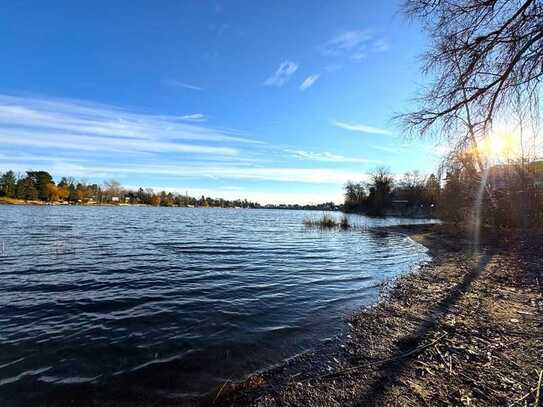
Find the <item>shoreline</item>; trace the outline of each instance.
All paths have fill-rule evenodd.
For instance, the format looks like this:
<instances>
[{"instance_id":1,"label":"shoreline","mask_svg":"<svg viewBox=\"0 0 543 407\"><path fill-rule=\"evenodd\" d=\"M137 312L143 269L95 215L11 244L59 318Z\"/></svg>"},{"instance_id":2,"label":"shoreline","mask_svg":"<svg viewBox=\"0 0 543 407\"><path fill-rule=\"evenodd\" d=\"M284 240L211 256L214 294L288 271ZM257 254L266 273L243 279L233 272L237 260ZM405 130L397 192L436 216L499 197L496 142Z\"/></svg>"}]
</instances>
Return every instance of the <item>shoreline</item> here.
<instances>
[{"instance_id":1,"label":"shoreline","mask_svg":"<svg viewBox=\"0 0 543 407\"><path fill-rule=\"evenodd\" d=\"M317 208L313 208L303 207L297 208L277 206L270 206L266 205L257 207L246 207L214 206L198 206L160 205L154 205L138 203L139 204L121 203L75 203L57 202L35 201L26 201L21 199L0 197L0 206L31 206L78 207L135 207L158 208L172 208L195 209L250 209L273 210L282 210L326 212L342 212L337 209L329 209L325 210Z\"/></svg>"},{"instance_id":2,"label":"shoreline","mask_svg":"<svg viewBox=\"0 0 543 407\"><path fill-rule=\"evenodd\" d=\"M255 373L238 383L226 383L215 391L202 405L227 406L253 405L257 406L302 405L325 406L350 405L410 405L433 404L476 405L508 405L516 402L529 403L542 402L543 348L543 265L540 258L541 236L535 237L485 235L481 254L473 255L465 232L442 225L408 225L373 229L386 233L400 233L425 246L433 257L430 262L392 281L383 291L377 303L354 312L348 320L343 334L311 351L300 354L268 369Z\"/></svg>"}]
</instances>

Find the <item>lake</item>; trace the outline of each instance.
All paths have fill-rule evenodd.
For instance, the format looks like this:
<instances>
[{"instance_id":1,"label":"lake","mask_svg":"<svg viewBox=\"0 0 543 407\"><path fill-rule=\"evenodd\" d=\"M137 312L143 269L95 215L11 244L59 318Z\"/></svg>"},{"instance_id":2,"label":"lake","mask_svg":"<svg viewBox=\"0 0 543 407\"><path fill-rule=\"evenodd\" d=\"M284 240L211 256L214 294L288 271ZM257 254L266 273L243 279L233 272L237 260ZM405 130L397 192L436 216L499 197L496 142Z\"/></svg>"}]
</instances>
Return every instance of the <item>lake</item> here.
<instances>
[{"instance_id":1,"label":"lake","mask_svg":"<svg viewBox=\"0 0 543 407\"><path fill-rule=\"evenodd\" d=\"M206 394L228 379L238 379L251 372L275 364L341 332L346 317L359 307L376 301L383 281L409 271L430 258L424 247L401 235L371 231L363 228L427 221L400 219L373 219L356 215L350 215L351 222L361 227L347 231L325 231L306 229L303 224L304 217L318 218L322 213L311 211L131 207L104 207L0 206L0 403L3 407L60 401L68 394L85 394L86 402L114 397L153 400L184 399Z\"/></svg>"}]
</instances>

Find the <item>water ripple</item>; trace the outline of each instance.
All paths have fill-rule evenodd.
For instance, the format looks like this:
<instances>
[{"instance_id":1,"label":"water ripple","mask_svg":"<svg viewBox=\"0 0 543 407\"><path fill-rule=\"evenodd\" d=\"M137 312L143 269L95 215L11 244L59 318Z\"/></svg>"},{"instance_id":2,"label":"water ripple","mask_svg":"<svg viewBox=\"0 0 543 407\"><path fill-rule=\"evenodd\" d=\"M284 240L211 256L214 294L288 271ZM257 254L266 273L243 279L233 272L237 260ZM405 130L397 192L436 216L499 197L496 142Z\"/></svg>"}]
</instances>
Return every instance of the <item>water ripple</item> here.
<instances>
[{"instance_id":1,"label":"water ripple","mask_svg":"<svg viewBox=\"0 0 543 407\"><path fill-rule=\"evenodd\" d=\"M302 225L305 217L316 217L317 213L288 211L160 208L2 207L0 215L4 221L0 234L5 253L0 258L0 399L12 400L15 405L37 404L42 394L53 392L61 386L99 386L104 391L121 386L166 398L206 393L226 377L236 378L291 356L338 332L342 326L345 315L361 305L375 301L383 281L405 272L429 258L424 248L403 236L371 231L325 232L305 229ZM353 223L370 227L404 222L400 220L376 220L353 216Z\"/></svg>"}]
</instances>

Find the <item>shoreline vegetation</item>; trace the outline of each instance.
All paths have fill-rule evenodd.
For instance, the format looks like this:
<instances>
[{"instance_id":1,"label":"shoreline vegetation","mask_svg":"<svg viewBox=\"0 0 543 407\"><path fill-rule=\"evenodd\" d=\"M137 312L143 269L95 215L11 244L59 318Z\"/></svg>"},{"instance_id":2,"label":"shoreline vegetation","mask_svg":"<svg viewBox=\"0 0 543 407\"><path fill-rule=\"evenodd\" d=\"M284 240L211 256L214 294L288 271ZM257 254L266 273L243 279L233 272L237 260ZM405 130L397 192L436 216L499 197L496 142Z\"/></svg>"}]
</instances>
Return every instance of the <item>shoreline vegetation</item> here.
<instances>
[{"instance_id":1,"label":"shoreline vegetation","mask_svg":"<svg viewBox=\"0 0 543 407\"><path fill-rule=\"evenodd\" d=\"M54 181L52 175L45 171L28 171L24 174L17 174L13 171L9 170L4 173L0 173L0 204L17 205L71 205L94 206L151 206L174 207L207 207L230 208L313 210L335 211L343 208L331 202L304 205L296 204L273 204L263 205L243 199L230 200L203 196L196 198L188 195L163 191L157 192L150 188L133 190L125 188L116 180L105 181L102 185L88 183L84 181L78 181L71 177L62 177L58 183Z\"/></svg>"},{"instance_id":2,"label":"shoreline vegetation","mask_svg":"<svg viewBox=\"0 0 543 407\"><path fill-rule=\"evenodd\" d=\"M324 406L372 404L412 406L419 405L539 405L543 400L543 265L539 259L543 235L527 237L518 233L499 235L487 228L483 234L481 250L475 253L466 230L448 225L412 225L377 228L372 233L401 233L426 246L433 256L433 260L414 271L396 279L385 288L378 303L355 312L347 321L344 333L314 350L300 354L273 368L251 375L239 383L228 382L217 389L202 405L225 406L278 406L313 405Z\"/></svg>"},{"instance_id":3,"label":"shoreline vegetation","mask_svg":"<svg viewBox=\"0 0 543 407\"><path fill-rule=\"evenodd\" d=\"M335 217L328 213L324 213L321 218L316 219L308 218L304 219L304 225L309 228L330 229L336 229L347 230L351 228L351 224L349 223L349 219L344 214L338 221Z\"/></svg>"}]
</instances>

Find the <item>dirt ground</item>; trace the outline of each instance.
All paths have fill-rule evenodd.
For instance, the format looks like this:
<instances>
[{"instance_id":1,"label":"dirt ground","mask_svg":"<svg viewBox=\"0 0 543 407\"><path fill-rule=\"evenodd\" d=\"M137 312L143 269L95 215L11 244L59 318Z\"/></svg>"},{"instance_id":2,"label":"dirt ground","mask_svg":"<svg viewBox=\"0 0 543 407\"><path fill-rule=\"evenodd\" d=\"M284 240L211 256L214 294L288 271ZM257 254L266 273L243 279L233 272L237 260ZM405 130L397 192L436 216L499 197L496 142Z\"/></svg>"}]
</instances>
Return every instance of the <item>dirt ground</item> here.
<instances>
[{"instance_id":1,"label":"dirt ground","mask_svg":"<svg viewBox=\"0 0 543 407\"><path fill-rule=\"evenodd\" d=\"M326 344L313 352L300 355L273 369L253 375L241 383L226 383L204 404L219 406L341 406L356 405L417 406L421 405L510 406L543 406L543 237L534 235L500 234L484 237L481 249L476 255L464 232L445 226L390 227L386 233L404 233L428 247L434 259L431 263L394 281L385 291L380 302L353 315L347 325L345 334L334 343Z\"/></svg>"}]
</instances>

